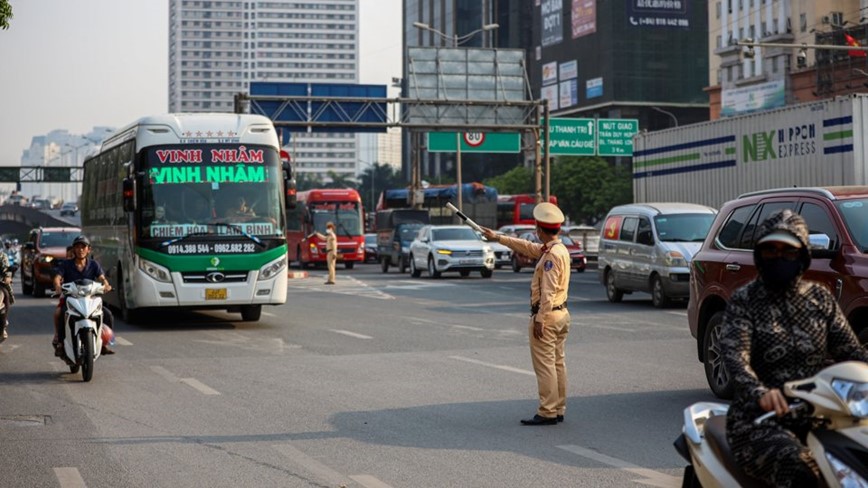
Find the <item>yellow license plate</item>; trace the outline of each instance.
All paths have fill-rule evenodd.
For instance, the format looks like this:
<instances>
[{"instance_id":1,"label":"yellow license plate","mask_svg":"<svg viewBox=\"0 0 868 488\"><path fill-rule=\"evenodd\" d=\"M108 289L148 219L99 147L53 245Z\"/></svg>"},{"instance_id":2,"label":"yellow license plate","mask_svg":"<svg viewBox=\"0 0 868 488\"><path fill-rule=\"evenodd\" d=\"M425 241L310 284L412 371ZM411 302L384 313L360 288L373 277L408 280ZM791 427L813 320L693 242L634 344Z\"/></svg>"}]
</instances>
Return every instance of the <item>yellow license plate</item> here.
<instances>
[{"instance_id":1,"label":"yellow license plate","mask_svg":"<svg viewBox=\"0 0 868 488\"><path fill-rule=\"evenodd\" d=\"M225 300L227 297L227 288L221 288L219 289L205 289L205 300Z\"/></svg>"}]
</instances>

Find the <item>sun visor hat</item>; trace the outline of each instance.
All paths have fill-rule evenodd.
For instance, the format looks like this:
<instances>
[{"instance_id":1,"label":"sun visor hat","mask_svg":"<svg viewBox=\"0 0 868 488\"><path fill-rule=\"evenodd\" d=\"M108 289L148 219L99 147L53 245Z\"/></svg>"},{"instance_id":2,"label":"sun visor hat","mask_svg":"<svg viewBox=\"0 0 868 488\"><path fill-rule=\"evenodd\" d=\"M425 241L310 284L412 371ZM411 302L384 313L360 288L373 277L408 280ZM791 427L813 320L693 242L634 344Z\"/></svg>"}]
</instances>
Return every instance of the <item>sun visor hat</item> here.
<instances>
[{"instance_id":1,"label":"sun visor hat","mask_svg":"<svg viewBox=\"0 0 868 488\"><path fill-rule=\"evenodd\" d=\"M797 248L802 248L802 243L796 236L789 232L783 231L775 231L763 237L757 241L757 245L761 245L765 243L774 242L782 243Z\"/></svg>"}]
</instances>

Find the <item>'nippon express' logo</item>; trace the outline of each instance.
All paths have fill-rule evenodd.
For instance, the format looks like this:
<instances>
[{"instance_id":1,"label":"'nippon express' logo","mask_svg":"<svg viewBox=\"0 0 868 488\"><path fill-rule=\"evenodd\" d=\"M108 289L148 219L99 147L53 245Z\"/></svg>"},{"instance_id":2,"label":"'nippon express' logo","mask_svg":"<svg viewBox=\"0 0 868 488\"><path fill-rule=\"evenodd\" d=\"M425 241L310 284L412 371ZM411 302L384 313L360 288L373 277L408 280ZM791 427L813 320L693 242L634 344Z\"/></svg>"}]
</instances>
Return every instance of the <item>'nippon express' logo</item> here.
<instances>
[{"instance_id":1,"label":"'nippon express' logo","mask_svg":"<svg viewBox=\"0 0 868 488\"><path fill-rule=\"evenodd\" d=\"M816 153L816 146L815 142L816 134L815 124L806 124L764 132L758 132L742 136L742 158L744 162L751 162L771 160L780 158L812 155Z\"/></svg>"}]
</instances>

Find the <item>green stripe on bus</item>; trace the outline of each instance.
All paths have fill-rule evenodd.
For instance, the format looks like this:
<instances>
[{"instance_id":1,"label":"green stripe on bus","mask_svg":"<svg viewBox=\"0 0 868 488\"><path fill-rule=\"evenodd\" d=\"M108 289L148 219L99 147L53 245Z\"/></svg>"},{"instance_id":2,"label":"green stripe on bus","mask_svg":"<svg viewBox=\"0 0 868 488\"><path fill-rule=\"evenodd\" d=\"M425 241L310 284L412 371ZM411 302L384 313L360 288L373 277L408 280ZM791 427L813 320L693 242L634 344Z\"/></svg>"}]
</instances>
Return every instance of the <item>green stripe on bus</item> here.
<instances>
[{"instance_id":1,"label":"green stripe on bus","mask_svg":"<svg viewBox=\"0 0 868 488\"><path fill-rule=\"evenodd\" d=\"M728 155L735 154L736 152L736 148L734 147L727 147L729 148L725 148L725 154Z\"/></svg>"},{"instance_id":2,"label":"green stripe on bus","mask_svg":"<svg viewBox=\"0 0 868 488\"><path fill-rule=\"evenodd\" d=\"M828 141L829 140L845 139L846 138L852 137L854 131L850 130L846 130L842 131L825 133L823 136L823 139Z\"/></svg>"},{"instance_id":3,"label":"green stripe on bus","mask_svg":"<svg viewBox=\"0 0 868 488\"><path fill-rule=\"evenodd\" d=\"M143 258L167 268L173 272L220 270L238 271L247 270L257 270L267 263L277 259L282 255L286 255L287 245L282 245L274 249L262 253L242 254L208 254L187 256L177 255L170 255L141 247L136 251ZM215 257L219 259L219 263L215 267L210 260Z\"/></svg>"},{"instance_id":4,"label":"green stripe on bus","mask_svg":"<svg viewBox=\"0 0 868 488\"><path fill-rule=\"evenodd\" d=\"M638 163L634 163L634 166L639 168L677 162L692 161L700 159L700 153L690 153L692 154L687 154L656 159L644 161Z\"/></svg>"}]
</instances>

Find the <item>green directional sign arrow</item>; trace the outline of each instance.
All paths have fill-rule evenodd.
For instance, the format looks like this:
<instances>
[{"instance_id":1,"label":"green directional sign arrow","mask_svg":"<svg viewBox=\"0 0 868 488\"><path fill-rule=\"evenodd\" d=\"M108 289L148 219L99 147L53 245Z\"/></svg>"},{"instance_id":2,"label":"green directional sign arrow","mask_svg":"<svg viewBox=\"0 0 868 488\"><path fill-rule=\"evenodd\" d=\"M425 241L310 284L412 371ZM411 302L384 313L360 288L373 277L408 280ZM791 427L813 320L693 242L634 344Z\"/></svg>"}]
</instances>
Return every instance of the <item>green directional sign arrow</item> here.
<instances>
[{"instance_id":1,"label":"green directional sign arrow","mask_svg":"<svg viewBox=\"0 0 868 488\"><path fill-rule=\"evenodd\" d=\"M594 119L586 118L551 118L549 125L549 154L554 155L591 156L595 155L595 126Z\"/></svg>"},{"instance_id":2,"label":"green directional sign arrow","mask_svg":"<svg viewBox=\"0 0 868 488\"><path fill-rule=\"evenodd\" d=\"M638 131L638 120L634 119L597 119L597 126L598 152L599 156L633 156L633 137Z\"/></svg>"}]
</instances>

